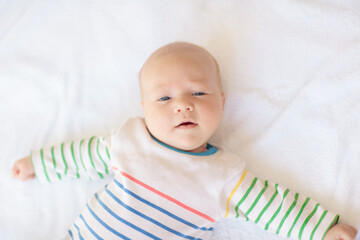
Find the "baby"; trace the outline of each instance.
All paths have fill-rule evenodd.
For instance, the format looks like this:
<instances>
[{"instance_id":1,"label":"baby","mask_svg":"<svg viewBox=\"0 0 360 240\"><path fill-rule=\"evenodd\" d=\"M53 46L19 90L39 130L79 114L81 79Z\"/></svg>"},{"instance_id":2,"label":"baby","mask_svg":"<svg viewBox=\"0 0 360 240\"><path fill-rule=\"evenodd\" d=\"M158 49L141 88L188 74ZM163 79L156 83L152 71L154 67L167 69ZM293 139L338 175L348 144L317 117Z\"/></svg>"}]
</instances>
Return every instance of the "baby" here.
<instances>
[{"instance_id":1,"label":"baby","mask_svg":"<svg viewBox=\"0 0 360 240\"><path fill-rule=\"evenodd\" d=\"M71 226L65 239L209 239L213 231L215 222L223 218L240 218L252 221L267 231L289 238L302 239L355 239L357 232L354 227L344 224L337 224L339 216L325 209L314 200L276 184L260 180L247 170L244 162L235 155L208 143L221 122L225 101L225 95L222 89L219 69L216 61L205 49L189 43L177 42L166 45L154 52L148 59L142 68L140 74L141 105L144 111L144 118L132 118L108 137L97 137L64 143L37 151L33 151L30 156L19 160L13 165L12 173L15 178L22 180L32 179L36 176L42 182L53 182L68 178L102 179L106 175L114 173L114 179L91 198L83 211Z\"/></svg>"}]
</instances>

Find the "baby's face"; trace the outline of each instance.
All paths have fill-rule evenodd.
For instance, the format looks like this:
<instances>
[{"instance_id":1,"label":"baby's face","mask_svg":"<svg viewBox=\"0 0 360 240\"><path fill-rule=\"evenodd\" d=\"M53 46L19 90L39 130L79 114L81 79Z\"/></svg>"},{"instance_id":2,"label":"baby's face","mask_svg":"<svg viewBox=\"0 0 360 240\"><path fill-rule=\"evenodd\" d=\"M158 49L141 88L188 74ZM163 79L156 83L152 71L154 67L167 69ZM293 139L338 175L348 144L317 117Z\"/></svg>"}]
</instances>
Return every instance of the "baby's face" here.
<instances>
[{"instance_id":1,"label":"baby's face","mask_svg":"<svg viewBox=\"0 0 360 240\"><path fill-rule=\"evenodd\" d=\"M221 89L221 85L216 66L213 59L202 51L191 50L183 52L169 53L156 57L147 62L142 71L141 76L141 82L142 104L146 123L149 131L155 138L175 148L186 151L195 152L201 152L205 151L207 142L219 125L222 117L225 98Z\"/></svg>"}]
</instances>

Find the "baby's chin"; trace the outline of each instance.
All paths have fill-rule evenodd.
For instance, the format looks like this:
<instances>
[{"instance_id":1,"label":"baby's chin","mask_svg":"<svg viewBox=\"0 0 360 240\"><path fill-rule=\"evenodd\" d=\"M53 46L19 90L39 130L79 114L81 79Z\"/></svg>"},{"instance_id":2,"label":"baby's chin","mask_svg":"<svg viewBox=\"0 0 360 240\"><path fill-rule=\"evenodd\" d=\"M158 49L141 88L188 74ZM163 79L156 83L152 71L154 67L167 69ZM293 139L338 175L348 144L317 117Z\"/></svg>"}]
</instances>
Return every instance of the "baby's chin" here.
<instances>
[{"instance_id":1,"label":"baby's chin","mask_svg":"<svg viewBox=\"0 0 360 240\"><path fill-rule=\"evenodd\" d=\"M199 145L200 144L174 144L173 147L182 151L196 153L205 152L206 150L207 142L206 142Z\"/></svg>"},{"instance_id":2,"label":"baby's chin","mask_svg":"<svg viewBox=\"0 0 360 240\"><path fill-rule=\"evenodd\" d=\"M203 137L199 137L199 133L195 134L173 134L171 133L166 135L162 134L157 135L155 130L155 134L151 133L156 139L165 144L169 146L182 151L189 152L197 153L206 151L207 142L207 138Z\"/></svg>"}]
</instances>

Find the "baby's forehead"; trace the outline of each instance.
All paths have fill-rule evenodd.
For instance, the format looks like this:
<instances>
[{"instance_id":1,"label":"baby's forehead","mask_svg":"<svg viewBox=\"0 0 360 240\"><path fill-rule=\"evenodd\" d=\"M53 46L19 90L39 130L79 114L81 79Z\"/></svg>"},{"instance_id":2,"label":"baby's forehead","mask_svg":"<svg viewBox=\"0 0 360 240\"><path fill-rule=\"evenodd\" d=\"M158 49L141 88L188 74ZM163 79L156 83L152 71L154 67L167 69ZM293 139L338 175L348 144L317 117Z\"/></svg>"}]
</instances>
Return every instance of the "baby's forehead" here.
<instances>
[{"instance_id":1,"label":"baby's forehead","mask_svg":"<svg viewBox=\"0 0 360 240\"><path fill-rule=\"evenodd\" d=\"M160 48L153 53L148 59L144 65L148 64L147 63L155 61L164 57L173 57L180 56L178 57L184 56L192 58L199 58L204 59L213 60L211 55L204 49L196 45L191 44L187 43L180 42L178 43L172 43Z\"/></svg>"},{"instance_id":2,"label":"baby's forehead","mask_svg":"<svg viewBox=\"0 0 360 240\"><path fill-rule=\"evenodd\" d=\"M193 44L182 42L175 42L177 43L172 43L164 46L153 52L144 64L140 72L139 77L140 88L142 92L142 85L144 81L144 72L152 72L152 67L157 66L157 62L167 62L167 60L177 58L191 59L195 61L200 63L204 67L212 70L217 78L219 83L220 89L221 87L219 68L215 59L208 51L201 47Z\"/></svg>"},{"instance_id":3,"label":"baby's forehead","mask_svg":"<svg viewBox=\"0 0 360 240\"><path fill-rule=\"evenodd\" d=\"M191 59L202 63L202 65L207 67L214 68L216 72L219 72L217 61L215 59L208 51L201 47L190 43L182 42L174 42L176 43L171 43L160 48L153 52L143 65L139 75L140 79L141 79L142 72L146 69L151 69L152 64L162 60L174 58L180 58Z\"/></svg>"}]
</instances>

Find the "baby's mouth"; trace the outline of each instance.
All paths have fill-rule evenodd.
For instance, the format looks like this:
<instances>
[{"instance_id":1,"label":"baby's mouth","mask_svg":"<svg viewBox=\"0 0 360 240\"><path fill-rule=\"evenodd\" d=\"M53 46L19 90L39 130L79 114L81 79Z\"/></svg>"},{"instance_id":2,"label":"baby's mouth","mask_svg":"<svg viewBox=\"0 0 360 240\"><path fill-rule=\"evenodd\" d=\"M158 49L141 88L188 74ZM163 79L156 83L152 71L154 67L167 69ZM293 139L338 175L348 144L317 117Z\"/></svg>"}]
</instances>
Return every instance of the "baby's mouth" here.
<instances>
[{"instance_id":1,"label":"baby's mouth","mask_svg":"<svg viewBox=\"0 0 360 240\"><path fill-rule=\"evenodd\" d=\"M187 122L183 122L176 126L176 128L187 129L196 127L198 124L194 123L190 121L185 121Z\"/></svg>"}]
</instances>

